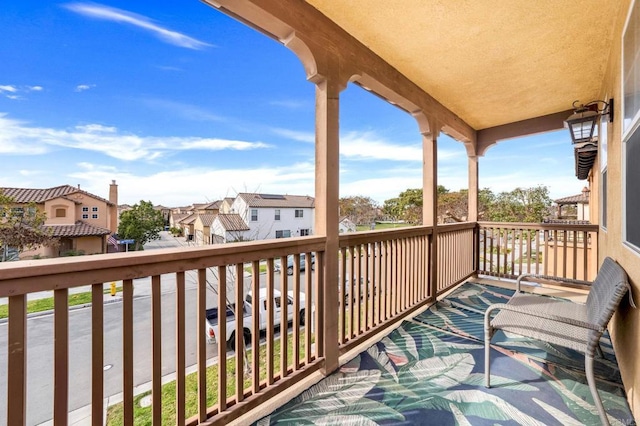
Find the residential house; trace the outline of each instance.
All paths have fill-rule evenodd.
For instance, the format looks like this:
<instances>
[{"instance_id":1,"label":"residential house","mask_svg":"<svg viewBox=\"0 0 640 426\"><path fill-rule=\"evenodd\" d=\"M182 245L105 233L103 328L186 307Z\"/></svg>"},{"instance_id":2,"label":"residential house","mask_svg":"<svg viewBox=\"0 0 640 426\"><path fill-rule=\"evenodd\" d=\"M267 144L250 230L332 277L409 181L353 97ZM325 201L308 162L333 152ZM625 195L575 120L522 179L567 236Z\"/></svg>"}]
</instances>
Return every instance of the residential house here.
<instances>
[{"instance_id":1,"label":"residential house","mask_svg":"<svg viewBox=\"0 0 640 426\"><path fill-rule=\"evenodd\" d=\"M230 211L239 215L249 228L246 234L250 240L261 240L275 238L282 238L312 235L314 222L314 198L309 196L248 193L239 193L232 204Z\"/></svg>"},{"instance_id":2,"label":"residential house","mask_svg":"<svg viewBox=\"0 0 640 426\"><path fill-rule=\"evenodd\" d=\"M221 213L216 215L211 226L211 243L214 244L243 241L251 240L251 229L239 214L231 213L227 214Z\"/></svg>"},{"instance_id":3,"label":"residential house","mask_svg":"<svg viewBox=\"0 0 640 426\"><path fill-rule=\"evenodd\" d=\"M220 208L220 213L224 213L226 214L231 213L231 209L234 201L235 201L235 198L231 197L226 197L221 201Z\"/></svg>"},{"instance_id":4,"label":"residential house","mask_svg":"<svg viewBox=\"0 0 640 426\"><path fill-rule=\"evenodd\" d=\"M194 222L194 241L196 245L204 245L211 244L211 225L218 214L195 214L196 218Z\"/></svg>"},{"instance_id":5,"label":"residential house","mask_svg":"<svg viewBox=\"0 0 640 426\"><path fill-rule=\"evenodd\" d=\"M117 231L117 185L113 180L109 192L111 200L105 199L74 186L66 185L43 189L23 188L0 188L4 195L11 197L15 200L15 208L25 208L29 203L34 203L37 209L46 214L45 228L50 230L52 236L59 239L59 244L51 247L41 247L21 254L21 258L27 258L35 256L54 257L63 256L71 253L88 254L107 253L107 236Z\"/></svg>"},{"instance_id":6,"label":"residential house","mask_svg":"<svg viewBox=\"0 0 640 426\"><path fill-rule=\"evenodd\" d=\"M352 232L356 232L356 225L348 217L344 216L344 217L340 218L338 223L339 229L339 233Z\"/></svg>"},{"instance_id":7,"label":"residential house","mask_svg":"<svg viewBox=\"0 0 640 426\"><path fill-rule=\"evenodd\" d=\"M590 222L589 207L590 190L586 187L584 187L581 193L576 195L561 198L553 201L557 205L556 220L570 220L586 222Z\"/></svg>"}]
</instances>

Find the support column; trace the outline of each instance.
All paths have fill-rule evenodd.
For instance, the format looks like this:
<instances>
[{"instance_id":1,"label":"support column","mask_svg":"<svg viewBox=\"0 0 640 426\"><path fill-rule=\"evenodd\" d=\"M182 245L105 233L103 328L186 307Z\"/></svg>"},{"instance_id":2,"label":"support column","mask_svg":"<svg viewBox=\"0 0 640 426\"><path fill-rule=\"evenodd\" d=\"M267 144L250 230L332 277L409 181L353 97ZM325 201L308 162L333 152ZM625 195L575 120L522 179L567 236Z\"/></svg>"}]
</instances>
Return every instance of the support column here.
<instances>
[{"instance_id":1,"label":"support column","mask_svg":"<svg viewBox=\"0 0 640 426\"><path fill-rule=\"evenodd\" d=\"M323 306L315 306L322 312L323 318L318 326L323 327L322 342L315 342L322 348L325 359L323 374L327 375L337 369L339 352L338 339L338 251L339 244L338 235L339 163L339 96L340 88L338 83L331 79L324 79L316 84L316 166L315 189L315 224L316 234L326 236L326 243L324 259L324 279L322 283L323 295Z\"/></svg>"},{"instance_id":2,"label":"support column","mask_svg":"<svg viewBox=\"0 0 640 426\"><path fill-rule=\"evenodd\" d=\"M430 286L429 294L435 298L437 290L438 264L437 235L437 135L435 132L423 133L423 225L433 227L433 231L431 241L429 278Z\"/></svg>"},{"instance_id":3,"label":"support column","mask_svg":"<svg viewBox=\"0 0 640 426\"><path fill-rule=\"evenodd\" d=\"M478 205L479 185L479 158L476 156L468 156L468 211L467 222L477 222L479 213L478 211L479 203Z\"/></svg>"},{"instance_id":4,"label":"support column","mask_svg":"<svg viewBox=\"0 0 640 426\"><path fill-rule=\"evenodd\" d=\"M479 214L478 210L479 206L478 196L479 194L479 156L468 156L468 203L467 222L477 222ZM476 223L474 230L473 247L473 260L474 276L477 276L477 272L479 268L479 228Z\"/></svg>"}]
</instances>

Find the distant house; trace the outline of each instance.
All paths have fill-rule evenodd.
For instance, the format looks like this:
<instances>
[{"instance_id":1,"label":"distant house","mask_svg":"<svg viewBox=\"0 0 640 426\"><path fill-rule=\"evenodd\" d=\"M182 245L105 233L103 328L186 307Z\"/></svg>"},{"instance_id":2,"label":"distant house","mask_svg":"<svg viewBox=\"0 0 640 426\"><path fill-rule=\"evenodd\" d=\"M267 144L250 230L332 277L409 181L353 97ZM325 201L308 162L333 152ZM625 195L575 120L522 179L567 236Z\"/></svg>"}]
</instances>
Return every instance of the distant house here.
<instances>
[{"instance_id":1,"label":"distant house","mask_svg":"<svg viewBox=\"0 0 640 426\"><path fill-rule=\"evenodd\" d=\"M182 227L183 234L189 242L194 240L195 227L195 222L197 218L197 214L192 213L184 217L179 223L181 229Z\"/></svg>"},{"instance_id":2,"label":"distant house","mask_svg":"<svg viewBox=\"0 0 640 426\"><path fill-rule=\"evenodd\" d=\"M214 219L211 226L211 243L215 244L250 240L250 228L244 221L240 215L232 213L227 214L219 213Z\"/></svg>"},{"instance_id":3,"label":"distant house","mask_svg":"<svg viewBox=\"0 0 640 426\"><path fill-rule=\"evenodd\" d=\"M196 245L204 245L211 244L211 233L210 228L217 214L197 214L194 224L194 241Z\"/></svg>"},{"instance_id":4,"label":"distant house","mask_svg":"<svg viewBox=\"0 0 640 426\"><path fill-rule=\"evenodd\" d=\"M356 231L356 225L349 218L345 216L345 217L340 217L338 227L339 225L339 233L357 232Z\"/></svg>"},{"instance_id":5,"label":"distant house","mask_svg":"<svg viewBox=\"0 0 640 426\"><path fill-rule=\"evenodd\" d=\"M169 225L170 221L170 218L171 208L161 205L157 205L153 207L155 211L160 211L163 217L164 223L165 225Z\"/></svg>"},{"instance_id":6,"label":"distant house","mask_svg":"<svg viewBox=\"0 0 640 426\"><path fill-rule=\"evenodd\" d=\"M314 213L314 198L309 196L248 193L239 193L230 207L230 213L238 214L249 229L246 234L248 239L255 240L313 235Z\"/></svg>"},{"instance_id":7,"label":"distant house","mask_svg":"<svg viewBox=\"0 0 640 426\"><path fill-rule=\"evenodd\" d=\"M231 197L226 197L221 201L220 208L220 213L228 214L231 213L231 209L234 201L235 201L235 198Z\"/></svg>"},{"instance_id":8,"label":"distant house","mask_svg":"<svg viewBox=\"0 0 640 426\"><path fill-rule=\"evenodd\" d=\"M557 207L556 216L557 220L565 220L590 221L589 208L590 190L585 186L580 194L553 200Z\"/></svg>"},{"instance_id":9,"label":"distant house","mask_svg":"<svg viewBox=\"0 0 640 426\"><path fill-rule=\"evenodd\" d=\"M71 253L94 254L107 252L107 237L116 232L117 228L118 207L117 202L117 185L113 180L109 190L110 201L74 186L66 185L43 189L23 188L0 188L4 195L11 197L15 200L15 208L20 209L31 203L35 203L37 209L46 214L45 228L51 231L52 235L59 239L59 245L54 247L42 247L28 252L22 253L21 258L27 258L35 256L56 257Z\"/></svg>"}]
</instances>

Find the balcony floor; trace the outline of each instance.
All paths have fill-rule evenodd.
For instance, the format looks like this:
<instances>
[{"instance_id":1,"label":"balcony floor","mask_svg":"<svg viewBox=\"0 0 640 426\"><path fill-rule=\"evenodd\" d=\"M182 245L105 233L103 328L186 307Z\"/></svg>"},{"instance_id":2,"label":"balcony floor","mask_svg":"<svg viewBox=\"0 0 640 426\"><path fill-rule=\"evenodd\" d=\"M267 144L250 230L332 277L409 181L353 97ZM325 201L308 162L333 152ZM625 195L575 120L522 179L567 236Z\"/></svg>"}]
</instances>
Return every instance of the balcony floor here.
<instances>
[{"instance_id":1,"label":"balcony floor","mask_svg":"<svg viewBox=\"0 0 640 426\"><path fill-rule=\"evenodd\" d=\"M474 283L465 283L426 311L409 320L343 366L338 371L307 390L270 415L258 421L256 425L277 424L474 424L542 424L546 425L601 424L584 375L584 356L574 351L499 332L492 339L492 389L484 388L483 312L489 304L508 300L514 290ZM610 340L606 333L601 342L605 357L596 363L597 387L612 424L635 424L627 402Z\"/></svg>"}]
</instances>

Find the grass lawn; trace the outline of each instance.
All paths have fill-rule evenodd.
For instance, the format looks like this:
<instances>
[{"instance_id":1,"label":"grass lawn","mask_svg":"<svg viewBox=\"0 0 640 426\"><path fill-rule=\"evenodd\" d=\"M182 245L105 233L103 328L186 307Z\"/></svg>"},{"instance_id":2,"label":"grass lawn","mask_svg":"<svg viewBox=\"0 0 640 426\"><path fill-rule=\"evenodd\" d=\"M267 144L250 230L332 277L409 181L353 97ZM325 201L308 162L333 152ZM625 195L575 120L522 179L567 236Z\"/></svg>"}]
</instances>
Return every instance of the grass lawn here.
<instances>
[{"instance_id":1,"label":"grass lawn","mask_svg":"<svg viewBox=\"0 0 640 426\"><path fill-rule=\"evenodd\" d=\"M176 424L175 400L176 388L176 382L172 381L162 386L162 424ZM197 414L197 399L198 395L197 380L197 373L193 373L186 376L185 391L186 395L185 402L187 419ZM210 407L218 403L217 387L218 383L218 364L207 367L206 373L207 381L206 389L207 399L206 406ZM151 425L152 407L141 407L140 400L152 393L150 391L137 395L134 399L134 425ZM108 408L106 426L118 426L123 424L123 403L118 403ZM235 379L235 357L227 358L227 396L235 395L236 384ZM266 379L266 345L260 345L260 380ZM274 343L274 364L276 368L276 374L279 370L280 360L280 342L278 338ZM293 356L293 339L291 335L288 339L288 359L291 360ZM300 332L300 357L304 358L304 332ZM251 387L251 378L244 380L243 385L245 389ZM251 350L247 350L247 354L249 361L251 358Z\"/></svg>"},{"instance_id":2,"label":"grass lawn","mask_svg":"<svg viewBox=\"0 0 640 426\"><path fill-rule=\"evenodd\" d=\"M376 223L375 228L375 230L393 229L398 228L402 228L411 226L413 226L407 223ZM356 231L360 232L361 231L367 231L371 230L371 229L370 225L360 225L356 227Z\"/></svg>"},{"instance_id":3,"label":"grass lawn","mask_svg":"<svg viewBox=\"0 0 640 426\"><path fill-rule=\"evenodd\" d=\"M27 302L27 313L32 313L53 310L54 304L54 298L52 297L33 300ZM73 306L91 303L91 291L79 293L69 295L69 306ZM0 319L7 318L8 316L8 304L0 305ZM103 294L110 294L110 289L104 289ZM117 287L116 292L122 292L122 287Z\"/></svg>"}]
</instances>

